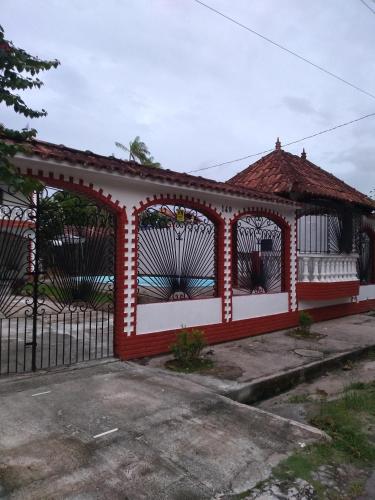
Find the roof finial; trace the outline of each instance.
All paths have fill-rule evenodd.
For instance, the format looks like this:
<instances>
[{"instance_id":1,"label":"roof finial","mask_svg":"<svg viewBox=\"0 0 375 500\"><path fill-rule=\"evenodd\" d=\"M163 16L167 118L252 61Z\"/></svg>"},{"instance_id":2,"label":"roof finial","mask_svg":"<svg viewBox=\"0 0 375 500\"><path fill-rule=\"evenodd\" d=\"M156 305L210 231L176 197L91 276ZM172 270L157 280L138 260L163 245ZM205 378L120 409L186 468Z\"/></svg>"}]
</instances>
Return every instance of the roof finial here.
<instances>
[{"instance_id":1,"label":"roof finial","mask_svg":"<svg viewBox=\"0 0 375 500\"><path fill-rule=\"evenodd\" d=\"M304 160L305 160L307 156L304 147L303 150L301 154L301 158Z\"/></svg>"},{"instance_id":2,"label":"roof finial","mask_svg":"<svg viewBox=\"0 0 375 500\"><path fill-rule=\"evenodd\" d=\"M281 148L281 144L278 136L277 138L277 142L276 140L275 148L276 150L280 150Z\"/></svg>"}]
</instances>

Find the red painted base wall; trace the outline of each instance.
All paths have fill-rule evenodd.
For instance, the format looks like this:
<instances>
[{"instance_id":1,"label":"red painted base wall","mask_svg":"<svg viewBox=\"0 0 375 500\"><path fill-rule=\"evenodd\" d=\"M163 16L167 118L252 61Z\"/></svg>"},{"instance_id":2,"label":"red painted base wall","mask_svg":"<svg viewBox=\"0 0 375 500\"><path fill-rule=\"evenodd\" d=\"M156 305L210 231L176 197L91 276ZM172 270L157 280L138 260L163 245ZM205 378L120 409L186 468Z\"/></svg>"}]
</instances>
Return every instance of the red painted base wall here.
<instances>
[{"instance_id":1,"label":"red painted base wall","mask_svg":"<svg viewBox=\"0 0 375 500\"><path fill-rule=\"evenodd\" d=\"M302 282L297 282L297 296L298 300L326 300L333 299L356 296L359 294L360 282L358 281L345 281L343 282L330 282L326 283Z\"/></svg>"},{"instance_id":2,"label":"red painted base wall","mask_svg":"<svg viewBox=\"0 0 375 500\"><path fill-rule=\"evenodd\" d=\"M206 339L208 344L212 344L249 337L282 329L293 327L298 324L298 312L289 312L286 313L263 317L248 319L213 325L202 325L200 328L204 330ZM127 336L119 336L116 351L117 355L122 359L127 360L169 352L170 345L174 342L176 330L139 335ZM315 321L320 321L368 311L375 308L375 299L356 303L342 304L314 309L309 310Z\"/></svg>"}]
</instances>

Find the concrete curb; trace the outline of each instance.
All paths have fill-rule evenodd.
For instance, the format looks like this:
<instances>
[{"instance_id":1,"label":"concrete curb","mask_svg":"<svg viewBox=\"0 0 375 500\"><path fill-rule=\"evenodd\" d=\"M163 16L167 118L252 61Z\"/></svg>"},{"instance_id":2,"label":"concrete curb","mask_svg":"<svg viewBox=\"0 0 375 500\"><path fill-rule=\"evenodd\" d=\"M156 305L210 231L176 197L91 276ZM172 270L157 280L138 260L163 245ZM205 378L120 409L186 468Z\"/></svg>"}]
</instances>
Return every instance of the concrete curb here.
<instances>
[{"instance_id":1,"label":"concrete curb","mask_svg":"<svg viewBox=\"0 0 375 500\"><path fill-rule=\"evenodd\" d=\"M290 389L301 383L312 380L328 370L339 368L348 361L354 361L364 357L375 348L375 344L368 346L359 348L351 351L347 351L316 361L294 368L276 373L266 377L243 383L227 384L224 388L222 383L217 384L217 389L219 393L241 403L252 404L277 395ZM208 386L214 390L212 377Z\"/></svg>"},{"instance_id":2,"label":"concrete curb","mask_svg":"<svg viewBox=\"0 0 375 500\"><path fill-rule=\"evenodd\" d=\"M305 424L296 420L290 419L262 409L252 406L251 405L251 409L256 412L266 415L269 417L271 416L280 421L285 422L292 426L300 428L302 430L309 432L317 437L318 440L322 440L330 442L332 441L332 438L324 431L318 428L311 425Z\"/></svg>"}]
</instances>

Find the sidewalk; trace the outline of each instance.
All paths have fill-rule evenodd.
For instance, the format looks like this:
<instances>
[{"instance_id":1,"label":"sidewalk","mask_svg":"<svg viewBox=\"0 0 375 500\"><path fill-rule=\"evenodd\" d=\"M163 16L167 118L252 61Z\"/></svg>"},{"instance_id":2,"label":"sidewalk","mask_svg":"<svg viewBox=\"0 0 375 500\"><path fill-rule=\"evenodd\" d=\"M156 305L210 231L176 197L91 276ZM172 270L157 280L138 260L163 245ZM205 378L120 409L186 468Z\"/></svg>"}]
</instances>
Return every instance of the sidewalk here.
<instances>
[{"instance_id":1,"label":"sidewalk","mask_svg":"<svg viewBox=\"0 0 375 500\"><path fill-rule=\"evenodd\" d=\"M256 398L249 397L249 390L258 386L267 386L270 391L274 390L273 395L290 387L289 383L293 384L302 381L306 378L344 362L348 359L356 358L375 346L375 315L361 314L313 324L311 331L321 335L321 338L313 340L299 339L289 336L286 330L217 345L207 348L213 351L212 358L216 366L203 374L183 374L182 376L222 394L229 396L241 402L254 402ZM148 366L164 369L164 362L171 357L167 355L148 360ZM269 396L262 392L262 397Z\"/></svg>"}]
</instances>

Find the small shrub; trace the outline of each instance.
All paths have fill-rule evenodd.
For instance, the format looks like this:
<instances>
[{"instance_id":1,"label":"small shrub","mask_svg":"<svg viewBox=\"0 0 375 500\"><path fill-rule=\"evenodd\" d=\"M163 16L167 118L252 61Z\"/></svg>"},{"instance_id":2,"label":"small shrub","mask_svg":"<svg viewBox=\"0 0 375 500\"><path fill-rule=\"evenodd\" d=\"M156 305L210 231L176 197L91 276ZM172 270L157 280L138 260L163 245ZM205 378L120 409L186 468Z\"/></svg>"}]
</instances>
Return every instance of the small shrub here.
<instances>
[{"instance_id":1,"label":"small shrub","mask_svg":"<svg viewBox=\"0 0 375 500\"><path fill-rule=\"evenodd\" d=\"M313 319L311 315L307 312L302 310L299 314L299 327L302 332L307 335L311 334L310 333L311 326L313 323Z\"/></svg>"},{"instance_id":2,"label":"small shrub","mask_svg":"<svg viewBox=\"0 0 375 500\"><path fill-rule=\"evenodd\" d=\"M188 330L184 329L177 334L176 341L171 347L171 350L174 356L175 360L184 366L190 366L200 359L202 351L206 344L203 331L196 329Z\"/></svg>"}]
</instances>

